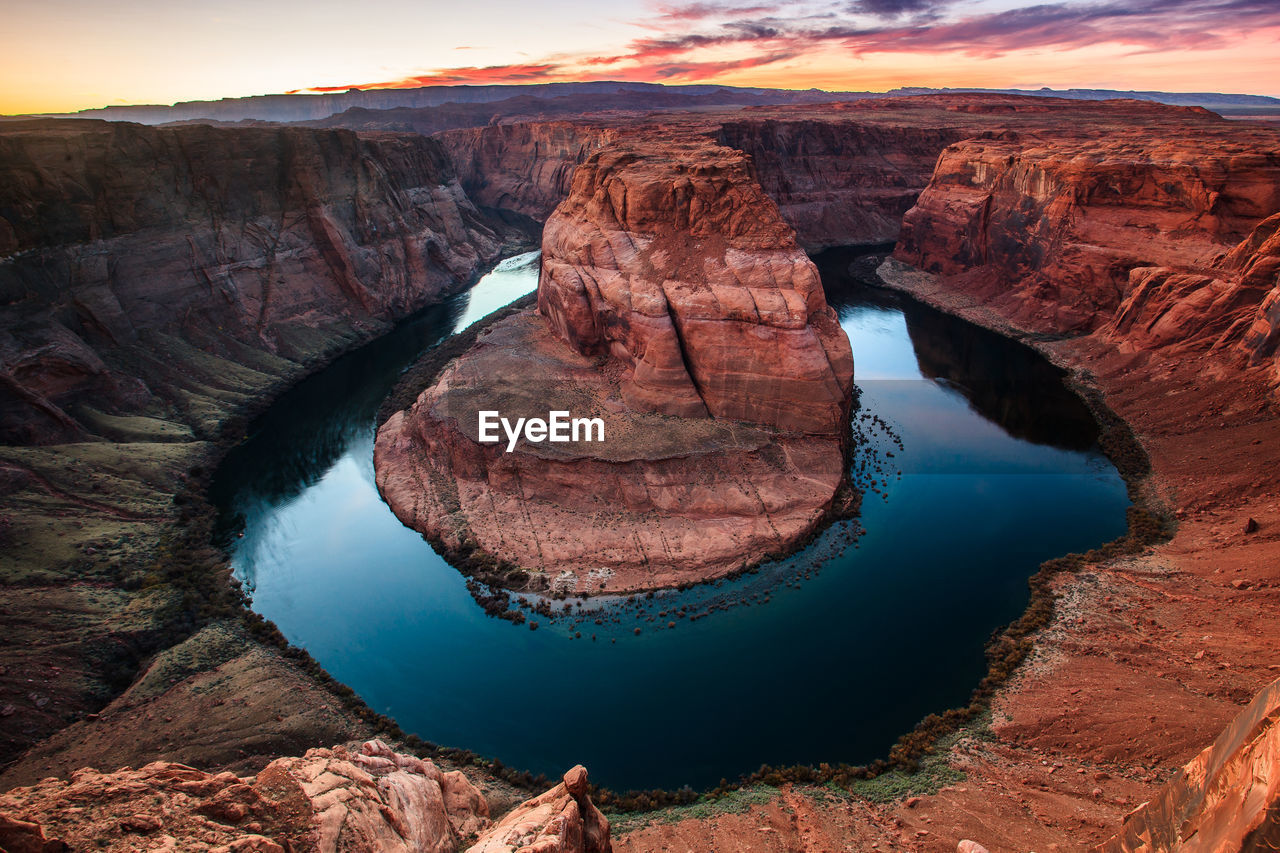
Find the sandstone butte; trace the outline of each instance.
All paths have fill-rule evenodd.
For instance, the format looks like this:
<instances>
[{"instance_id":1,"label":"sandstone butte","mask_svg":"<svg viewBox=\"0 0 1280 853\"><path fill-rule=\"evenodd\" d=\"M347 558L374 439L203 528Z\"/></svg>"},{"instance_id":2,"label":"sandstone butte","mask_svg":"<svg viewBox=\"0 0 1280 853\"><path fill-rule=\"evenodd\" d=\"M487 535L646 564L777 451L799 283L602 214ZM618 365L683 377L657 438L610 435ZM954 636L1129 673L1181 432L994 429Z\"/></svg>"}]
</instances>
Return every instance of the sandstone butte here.
<instances>
[{"instance_id":1,"label":"sandstone butte","mask_svg":"<svg viewBox=\"0 0 1280 853\"><path fill-rule=\"evenodd\" d=\"M853 374L851 347L824 295L820 278L773 203L750 177L745 156L705 140L626 141L596 153L576 170L570 193L546 222L536 308L495 323L406 410L392 416L379 431L374 457L378 487L399 518L454 555L489 559L511 570L486 574L503 585L589 594L665 587L707 580L785 552L823 522L846 483L845 460ZM552 408L604 420L605 442L522 444L515 451L478 441L478 410L494 410L509 418L544 416Z\"/></svg>"},{"instance_id":2,"label":"sandstone butte","mask_svg":"<svg viewBox=\"0 0 1280 853\"><path fill-rule=\"evenodd\" d=\"M940 787L906 779L917 795L880 802L785 784L756 804L707 816L676 811L615 833L615 850L958 850L1085 850L1117 836L1126 849L1241 849L1259 803L1271 809L1277 752L1270 726L1231 722L1274 679L1280 642L1280 411L1277 406L1276 130L1223 120L1200 109L991 96L952 96L660 115L606 116L454 130L436 137L270 129L150 128L83 122L6 123L2 209L41 211L40 227L0 226L5 302L3 496L6 599L0 626L13 641L0 649L0 788L28 785L87 766L143 766L157 757L248 775L309 745L367 739L377 731L364 710L232 617L190 624L180 577L212 577L202 596L224 585L215 556L161 554L157 544L197 531L209 438L315 361L380 329L403 309L457 285L501 244L500 223L473 205L486 192L510 215L542 221L565 196L576 170L624 131L710 139L753 154L752 172L805 247L901 239L886 283L1038 347L1133 428L1151 468L1136 484L1177 522L1171 539L1126 556L1093 559L1048 580L1056 601L1049 623L1026 640L1030 655L992 697L990 724L966 728L931 760L964 775ZM408 273L401 299L361 272L375 299L368 310L345 282L343 257L367 273L385 262ZM278 153L276 191L240 196L244 164ZM421 279L395 260L406 241L428 249ZM146 568L179 562L200 570L141 584ZM304 300L274 300L275 268ZM376 236L352 215L355 209L382 211ZM159 239L149 265L127 260ZM379 179L358 183L352 161ZM460 241L434 239L455 222ZM176 260L194 241L197 264ZM178 293L165 311L155 294Z\"/></svg>"},{"instance_id":3,"label":"sandstone butte","mask_svg":"<svg viewBox=\"0 0 1280 853\"><path fill-rule=\"evenodd\" d=\"M460 771L441 772L432 761L396 752L379 740L370 740L355 748L309 749L303 756L276 759L251 777L239 777L230 772L208 773L177 763L157 761L136 770L127 768L107 773L84 767L65 780L50 779L0 795L0 848L10 853L55 853L74 850L173 850L214 853L340 853L521 853L610 853L609 824L589 798L586 770L579 766L568 771L560 784L512 809L495 824L485 797Z\"/></svg>"}]
</instances>

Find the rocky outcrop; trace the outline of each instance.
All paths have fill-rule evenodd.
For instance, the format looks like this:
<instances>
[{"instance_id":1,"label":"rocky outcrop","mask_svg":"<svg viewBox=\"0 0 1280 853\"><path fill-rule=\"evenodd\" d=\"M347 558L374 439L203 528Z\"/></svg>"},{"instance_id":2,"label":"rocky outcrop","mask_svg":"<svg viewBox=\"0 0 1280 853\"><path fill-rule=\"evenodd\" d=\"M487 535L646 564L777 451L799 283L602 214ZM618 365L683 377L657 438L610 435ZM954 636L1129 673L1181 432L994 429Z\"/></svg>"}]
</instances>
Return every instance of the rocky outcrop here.
<instances>
[{"instance_id":1,"label":"rocky outcrop","mask_svg":"<svg viewBox=\"0 0 1280 853\"><path fill-rule=\"evenodd\" d=\"M512 212L542 223L568 194L577 166L616 137L618 128L584 122L552 121L532 123L497 124L481 128L447 131L436 136L449 152L463 187L471 200L480 206Z\"/></svg>"},{"instance_id":2,"label":"rocky outcrop","mask_svg":"<svg viewBox=\"0 0 1280 853\"><path fill-rule=\"evenodd\" d=\"M580 764L567 772L560 784L543 794L516 807L485 835L483 839L469 849L467 853L611 853L608 821L589 799L587 771Z\"/></svg>"},{"instance_id":3,"label":"rocky outcrop","mask_svg":"<svg viewBox=\"0 0 1280 853\"><path fill-rule=\"evenodd\" d=\"M537 306L558 335L581 354L610 355L625 368L621 396L630 409L690 417L704 416L763 424L797 432L836 434L847 420L853 370L851 349L833 310L827 306L817 270L800 249L773 204L748 173L746 157L733 150L697 142L632 144L599 154L577 170L571 195L546 223Z\"/></svg>"},{"instance_id":4,"label":"rocky outcrop","mask_svg":"<svg viewBox=\"0 0 1280 853\"><path fill-rule=\"evenodd\" d=\"M393 415L380 429L374 453L378 487L399 518L501 585L587 594L673 586L721 576L792 548L833 512L843 483L853 365L849 344L824 296L818 276L774 206L750 178L743 154L705 142L628 143L591 157L575 174L572 195L547 222L537 314L527 311L494 324L405 411ZM499 411L505 418L544 417L553 409L601 421L604 441L506 445L479 441L478 412Z\"/></svg>"},{"instance_id":5,"label":"rocky outcrop","mask_svg":"<svg viewBox=\"0 0 1280 853\"><path fill-rule=\"evenodd\" d=\"M1280 724L1280 682L1274 682L1258 694L1210 745L1177 773L1150 802L1142 804L1126 817L1122 831L1096 849L1100 853L1162 853L1166 851L1266 851L1280 846Z\"/></svg>"},{"instance_id":6,"label":"rocky outcrop","mask_svg":"<svg viewBox=\"0 0 1280 853\"><path fill-rule=\"evenodd\" d=\"M374 459L378 488L401 522L423 534L458 563L497 586L588 595L677 586L721 576L785 551L815 528L831 510L843 479L842 442L838 436L787 434L757 426L702 417L679 418L629 409L623 400L618 371L605 356L581 357L550 332L539 315L526 311L494 325L405 411L394 413L379 430ZM604 441L532 444L522 441L508 454L506 443L479 443L478 411L495 410L509 418L542 417L553 409L602 420Z\"/></svg>"},{"instance_id":7,"label":"rocky outcrop","mask_svg":"<svg viewBox=\"0 0 1280 853\"><path fill-rule=\"evenodd\" d=\"M1280 360L1276 359L1280 351L1280 212L1258 225L1254 232L1226 257L1224 266L1238 272L1240 286L1245 289L1266 291L1240 345L1248 355L1251 364L1272 364L1272 380L1280 384Z\"/></svg>"},{"instance_id":8,"label":"rocky outcrop","mask_svg":"<svg viewBox=\"0 0 1280 853\"><path fill-rule=\"evenodd\" d=\"M7 763L34 742L105 707L157 651L185 640L206 619L195 610L230 612L224 557L211 547L201 495L215 446L244 417L326 358L389 328L396 319L463 286L484 262L500 253L504 239L465 197L439 144L425 137L293 129L154 128L84 120L6 122L0 129L0 446L0 573L6 590L0 628L10 639L0 654L0 763ZM347 720L319 729L281 705L266 715L273 750L352 737L362 724ZM207 741L224 761L243 753L244 730L234 721ZM285 658L267 654L253 685L297 675ZM160 738L153 725L128 733ZM104 739L113 756L126 739Z\"/></svg>"},{"instance_id":9,"label":"rocky outcrop","mask_svg":"<svg viewBox=\"0 0 1280 853\"><path fill-rule=\"evenodd\" d=\"M761 119L723 122L715 136L721 144L747 152L760 185L777 204L783 218L795 229L797 241L809 251L830 246L894 242L899 236L903 216L928 183L941 150L968 135L963 129L945 126L929 127L881 126L868 121L796 120Z\"/></svg>"},{"instance_id":10,"label":"rocky outcrop","mask_svg":"<svg viewBox=\"0 0 1280 853\"><path fill-rule=\"evenodd\" d=\"M517 807L493 827L486 798L460 771L442 772L433 762L395 751L376 739L357 748L311 749L304 756L279 758L251 777L205 772L184 765L159 761L140 768L101 772L87 767L64 779L53 778L0 795L0 848L17 853L94 849L114 851L156 849L229 853L284 853L291 850L324 853L453 853L466 843L478 851L535 850L539 853L609 853L609 824L588 798L585 769L575 766L560 785Z\"/></svg>"},{"instance_id":11,"label":"rocky outcrop","mask_svg":"<svg viewBox=\"0 0 1280 853\"><path fill-rule=\"evenodd\" d=\"M207 397L220 378L200 361L222 358L268 374L275 358L303 363L355 336L368 335L466 281L479 264L496 254L502 241L465 197L438 142L412 135L362 137L345 131L190 127L167 129L84 121L9 122L0 133L0 301L5 316L0 337L2 433L9 442L46 443L85 436L91 429L72 410L84 404L118 415ZM197 383L182 368L206 369Z\"/></svg>"},{"instance_id":12,"label":"rocky outcrop","mask_svg":"<svg viewBox=\"0 0 1280 853\"><path fill-rule=\"evenodd\" d=\"M1121 138L1085 134L1031 135L966 141L945 149L926 191L906 217L895 257L929 272L955 278L955 286L983 299L995 310L1016 321L1047 332L1088 332L1108 323L1132 294L1143 304L1154 293L1179 301L1190 291L1197 293L1187 312L1213 314L1205 334L1223 331L1252 296L1208 286L1217 263L1263 219L1280 210L1280 147L1274 134L1259 130L1228 134L1223 128L1208 128L1202 134L1174 136L1137 131ZM1137 305L1129 305L1119 322L1132 326ZM1163 339L1169 330L1155 330L1156 339Z\"/></svg>"}]
</instances>

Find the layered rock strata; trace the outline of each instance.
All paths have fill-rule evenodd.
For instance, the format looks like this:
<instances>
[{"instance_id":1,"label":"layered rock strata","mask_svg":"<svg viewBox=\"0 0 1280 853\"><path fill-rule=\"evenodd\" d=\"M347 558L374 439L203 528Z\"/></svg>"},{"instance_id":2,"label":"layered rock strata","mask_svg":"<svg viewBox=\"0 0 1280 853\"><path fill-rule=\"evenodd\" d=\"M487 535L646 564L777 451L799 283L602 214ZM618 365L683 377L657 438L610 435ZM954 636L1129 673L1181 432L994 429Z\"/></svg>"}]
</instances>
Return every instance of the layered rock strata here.
<instances>
[{"instance_id":1,"label":"layered rock strata","mask_svg":"<svg viewBox=\"0 0 1280 853\"><path fill-rule=\"evenodd\" d=\"M6 763L31 744L109 704L153 654L183 641L227 603L223 556L211 546L199 495L224 431L328 357L389 328L396 319L465 285L481 265L501 253L504 237L466 198L439 143L419 136L269 128L154 128L86 120L6 122L0 129L0 524L0 582L5 586L0 628L11 640L0 651L0 762ZM358 736L361 725L336 713L317 715L291 707L295 693L281 693L266 701L276 707L246 727L245 709L225 702L210 710L198 748L221 758ZM299 675L285 657L244 640L237 686L295 682ZM128 737L98 742L106 760L123 765L122 743L149 753L161 748L162 733L137 723L120 727ZM310 709L343 705L322 689ZM233 665L197 648L195 659Z\"/></svg>"},{"instance_id":2,"label":"layered rock strata","mask_svg":"<svg viewBox=\"0 0 1280 853\"><path fill-rule=\"evenodd\" d=\"M586 122L550 121L531 123L497 124L481 128L462 129L440 133L436 136L449 152L467 196L481 206L512 212L542 223L568 195L577 166L618 136L618 128Z\"/></svg>"},{"instance_id":3,"label":"layered rock strata","mask_svg":"<svg viewBox=\"0 0 1280 853\"><path fill-rule=\"evenodd\" d=\"M946 126L924 127L882 126L868 120L772 119L725 121L715 134L720 143L747 152L762 188L778 205L782 216L796 230L798 242L810 251L824 247L892 242L899 237L903 216L929 181L940 151L968 135L964 129Z\"/></svg>"},{"instance_id":4,"label":"layered rock strata","mask_svg":"<svg viewBox=\"0 0 1280 853\"><path fill-rule=\"evenodd\" d=\"M359 136L350 132L277 129L156 128L85 121L6 123L0 138L0 297L5 314L0 340L0 375L4 391L2 434L12 442L48 443L93 432L71 410L86 404L112 414L167 414L165 408L222 390L214 368L195 386L174 367L220 359L248 370L268 371L272 359L305 360L344 336L373 332L465 281L479 264L496 253L502 241L465 197L438 142L410 135Z\"/></svg>"},{"instance_id":5,"label":"layered rock strata","mask_svg":"<svg viewBox=\"0 0 1280 853\"><path fill-rule=\"evenodd\" d=\"M546 225L537 313L526 312L495 324L407 410L393 415L379 431L374 460L380 490L401 519L456 555L481 555L517 570L491 580L586 594L672 586L719 576L791 548L828 516L843 481L853 365L849 345L824 297L817 273L772 204L748 175L744 155L706 142L622 145L596 155L576 171L572 193ZM505 445L478 442L478 410L493 410L512 420L558 410L603 420L604 442Z\"/></svg>"},{"instance_id":6,"label":"layered rock strata","mask_svg":"<svg viewBox=\"0 0 1280 853\"><path fill-rule=\"evenodd\" d=\"M1012 320L1046 332L1086 333L1110 323L1113 332L1147 348L1191 338L1212 343L1225 334L1237 343L1250 323L1241 321L1274 285L1274 263L1251 266L1247 259L1262 250L1270 231L1252 235L1262 220L1280 211L1280 148L1273 134L1255 130L1229 135L1219 129L1195 135L1131 134L1127 137L1010 135L1005 138L971 140L946 148L918 204L907 213L895 257L928 272L943 276Z\"/></svg>"},{"instance_id":7,"label":"layered rock strata","mask_svg":"<svg viewBox=\"0 0 1280 853\"><path fill-rule=\"evenodd\" d=\"M0 848L17 853L58 851L89 848L113 851L163 849L217 853L285 853L290 850L323 853L451 853L465 847L478 853L610 853L609 824L588 797L586 770L575 766L558 786L518 806L494 826L485 795L459 771L442 772L432 761L396 752L379 740L368 741L359 746L308 750L303 756L278 758L253 776L240 777L230 772L208 772L161 760L141 768L104 772L85 767L65 779L52 778L0 795Z\"/></svg>"}]
</instances>

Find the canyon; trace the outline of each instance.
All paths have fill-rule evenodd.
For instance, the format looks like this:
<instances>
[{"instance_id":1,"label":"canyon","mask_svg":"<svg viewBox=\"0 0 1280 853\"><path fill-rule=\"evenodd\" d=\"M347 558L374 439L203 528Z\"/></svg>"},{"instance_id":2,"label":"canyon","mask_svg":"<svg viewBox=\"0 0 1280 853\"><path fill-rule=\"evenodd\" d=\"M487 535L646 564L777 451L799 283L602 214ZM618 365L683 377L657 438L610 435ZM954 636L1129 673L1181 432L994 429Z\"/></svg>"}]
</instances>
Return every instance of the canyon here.
<instances>
[{"instance_id":1,"label":"canyon","mask_svg":"<svg viewBox=\"0 0 1280 853\"><path fill-rule=\"evenodd\" d=\"M269 750L294 749L301 731L319 732L312 746L353 737L353 720L315 709L342 706L341 697L295 702L288 686L309 680L290 659L260 645L241 623L224 559L212 545L204 491L212 465L266 400L343 350L388 330L396 319L466 285L477 270L524 239L481 215L461 191L443 148L424 137L361 137L347 131L187 128L158 129L91 121L8 123L0 141L0 290L4 319L0 333L0 487L5 599L1 622L10 641L0 652L0 754L6 763L34 743L101 710L133 683L136 700L155 695L134 680L176 648L196 652L173 672L218 671L241 685L278 685L283 713L200 715L197 706L224 707L228 697L209 694L184 711L208 722L203 745L188 742L188 760L215 742L235 756L274 741ZM134 736L141 727L122 719L120 730ZM111 764L137 762L132 752Z\"/></svg>"},{"instance_id":2,"label":"canyon","mask_svg":"<svg viewBox=\"0 0 1280 853\"><path fill-rule=\"evenodd\" d=\"M248 776L291 754L371 737L388 726L242 613L200 514L203 473L256 405L314 365L455 287L520 238L510 223L549 220L543 239L612 247L611 227L585 216L570 195L602 178L598 164L658 129L673 152L734 162L733 186L758 194L764 229L793 231L795 247L898 241L894 257L879 270L885 284L1035 346L1131 427L1148 461L1134 463L1134 493L1168 521L1170 537L1122 552L1090 555L1042 579L1054 602L1011 677L990 696L988 723L972 717L931 757L964 775L943 785L906 775L899 798L865 799L783 779L742 810L682 811L614 827L616 849L842 849L847 845L947 851L967 839L991 849L1084 849L1122 833L1111 849L1152 849L1202 801L1186 781L1224 762L1198 755L1274 677L1277 549L1277 361L1280 134L1230 123L1200 109L971 94L614 118L593 117L451 130L437 136L289 129L144 128L86 121L7 123L0 129L0 290L4 303L3 516L6 645L0 675L5 789L92 766L143 766L156 757ZM515 344L583 372L641 338L620 310L603 329L562 306L490 326L494 349ZM1258 741L1257 751L1230 760L1267 779L1276 759L1256 720L1273 716L1267 692L1216 754ZM1202 842L1236 838L1211 818L1200 824ZM551 286L579 291L553 264ZM616 372L607 392L624 395L625 372ZM712 404L735 406L731 382ZM1202 806L1239 814L1231 798ZM693 408L692 394L657 398ZM654 401L640 382L630 399Z\"/></svg>"},{"instance_id":3,"label":"canyon","mask_svg":"<svg viewBox=\"0 0 1280 853\"><path fill-rule=\"evenodd\" d=\"M747 176L746 159L737 151L700 142L626 140L592 156L575 170L571 192L546 221L536 312L530 309L491 325L407 410L393 414L380 430L374 456L378 488L401 520L455 557L496 564L482 576L500 585L583 594L640 590L705 581L788 551L829 515L843 486L853 373L850 345L825 300L818 274L769 200ZM574 441L559 446L524 443L514 450L478 441L479 411L531 418L549 406L602 421L605 442Z\"/></svg>"}]
</instances>

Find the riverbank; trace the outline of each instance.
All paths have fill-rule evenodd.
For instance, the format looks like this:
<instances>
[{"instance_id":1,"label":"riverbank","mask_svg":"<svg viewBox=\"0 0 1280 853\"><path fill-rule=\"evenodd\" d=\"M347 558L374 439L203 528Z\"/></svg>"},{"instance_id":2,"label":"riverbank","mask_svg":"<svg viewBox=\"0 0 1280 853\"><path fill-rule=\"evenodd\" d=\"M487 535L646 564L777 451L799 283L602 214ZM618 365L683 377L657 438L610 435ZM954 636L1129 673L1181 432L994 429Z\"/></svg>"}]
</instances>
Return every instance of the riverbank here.
<instances>
[{"instance_id":1,"label":"riverbank","mask_svg":"<svg viewBox=\"0 0 1280 853\"><path fill-rule=\"evenodd\" d=\"M1064 338L1021 327L952 283L895 264L881 271L886 285L969 321L1021 340L1066 369L1131 427L1152 465L1139 491L1166 506L1177 524L1171 539L1133 553L1091 561L1051 576L1052 610L1043 626L1028 636L1025 661L992 696L990 723L980 719L948 740L920 778L899 777L887 802L876 803L797 783L744 808L657 814L614 841L617 850L718 849L749 839L762 850L839 849L848 844L951 852L962 837L978 840L990 849L1082 850L1115 834L1123 817L1200 751L1252 697L1275 677L1280 653L1280 572L1280 446L1280 417L1264 368L1246 369L1229 357L1209 355L1193 359L1129 352L1097 335Z\"/></svg>"},{"instance_id":2,"label":"riverbank","mask_svg":"<svg viewBox=\"0 0 1280 853\"><path fill-rule=\"evenodd\" d=\"M6 564L6 629L11 639L0 676L21 685L26 702L5 705L4 724L17 744L51 733L0 773L0 787L7 788L88 766L141 766L159 755L186 764L251 772L278 756L374 736L401 738L404 734L246 605L225 553L213 545L216 512L207 495L213 471L279 396L394 327L390 320L374 320L316 335L311 347L285 361L242 349L237 362L180 349L185 370L200 369L215 385L199 434L178 418L116 419L117 439L64 445L0 448L13 559ZM535 780L531 774L514 773L518 788L488 775L477 780L499 806L516 801ZM473 763L466 751L438 749L409 737L408 744L449 768ZM417 313L430 313L466 286L464 280ZM522 248L513 241L501 254Z\"/></svg>"}]
</instances>

